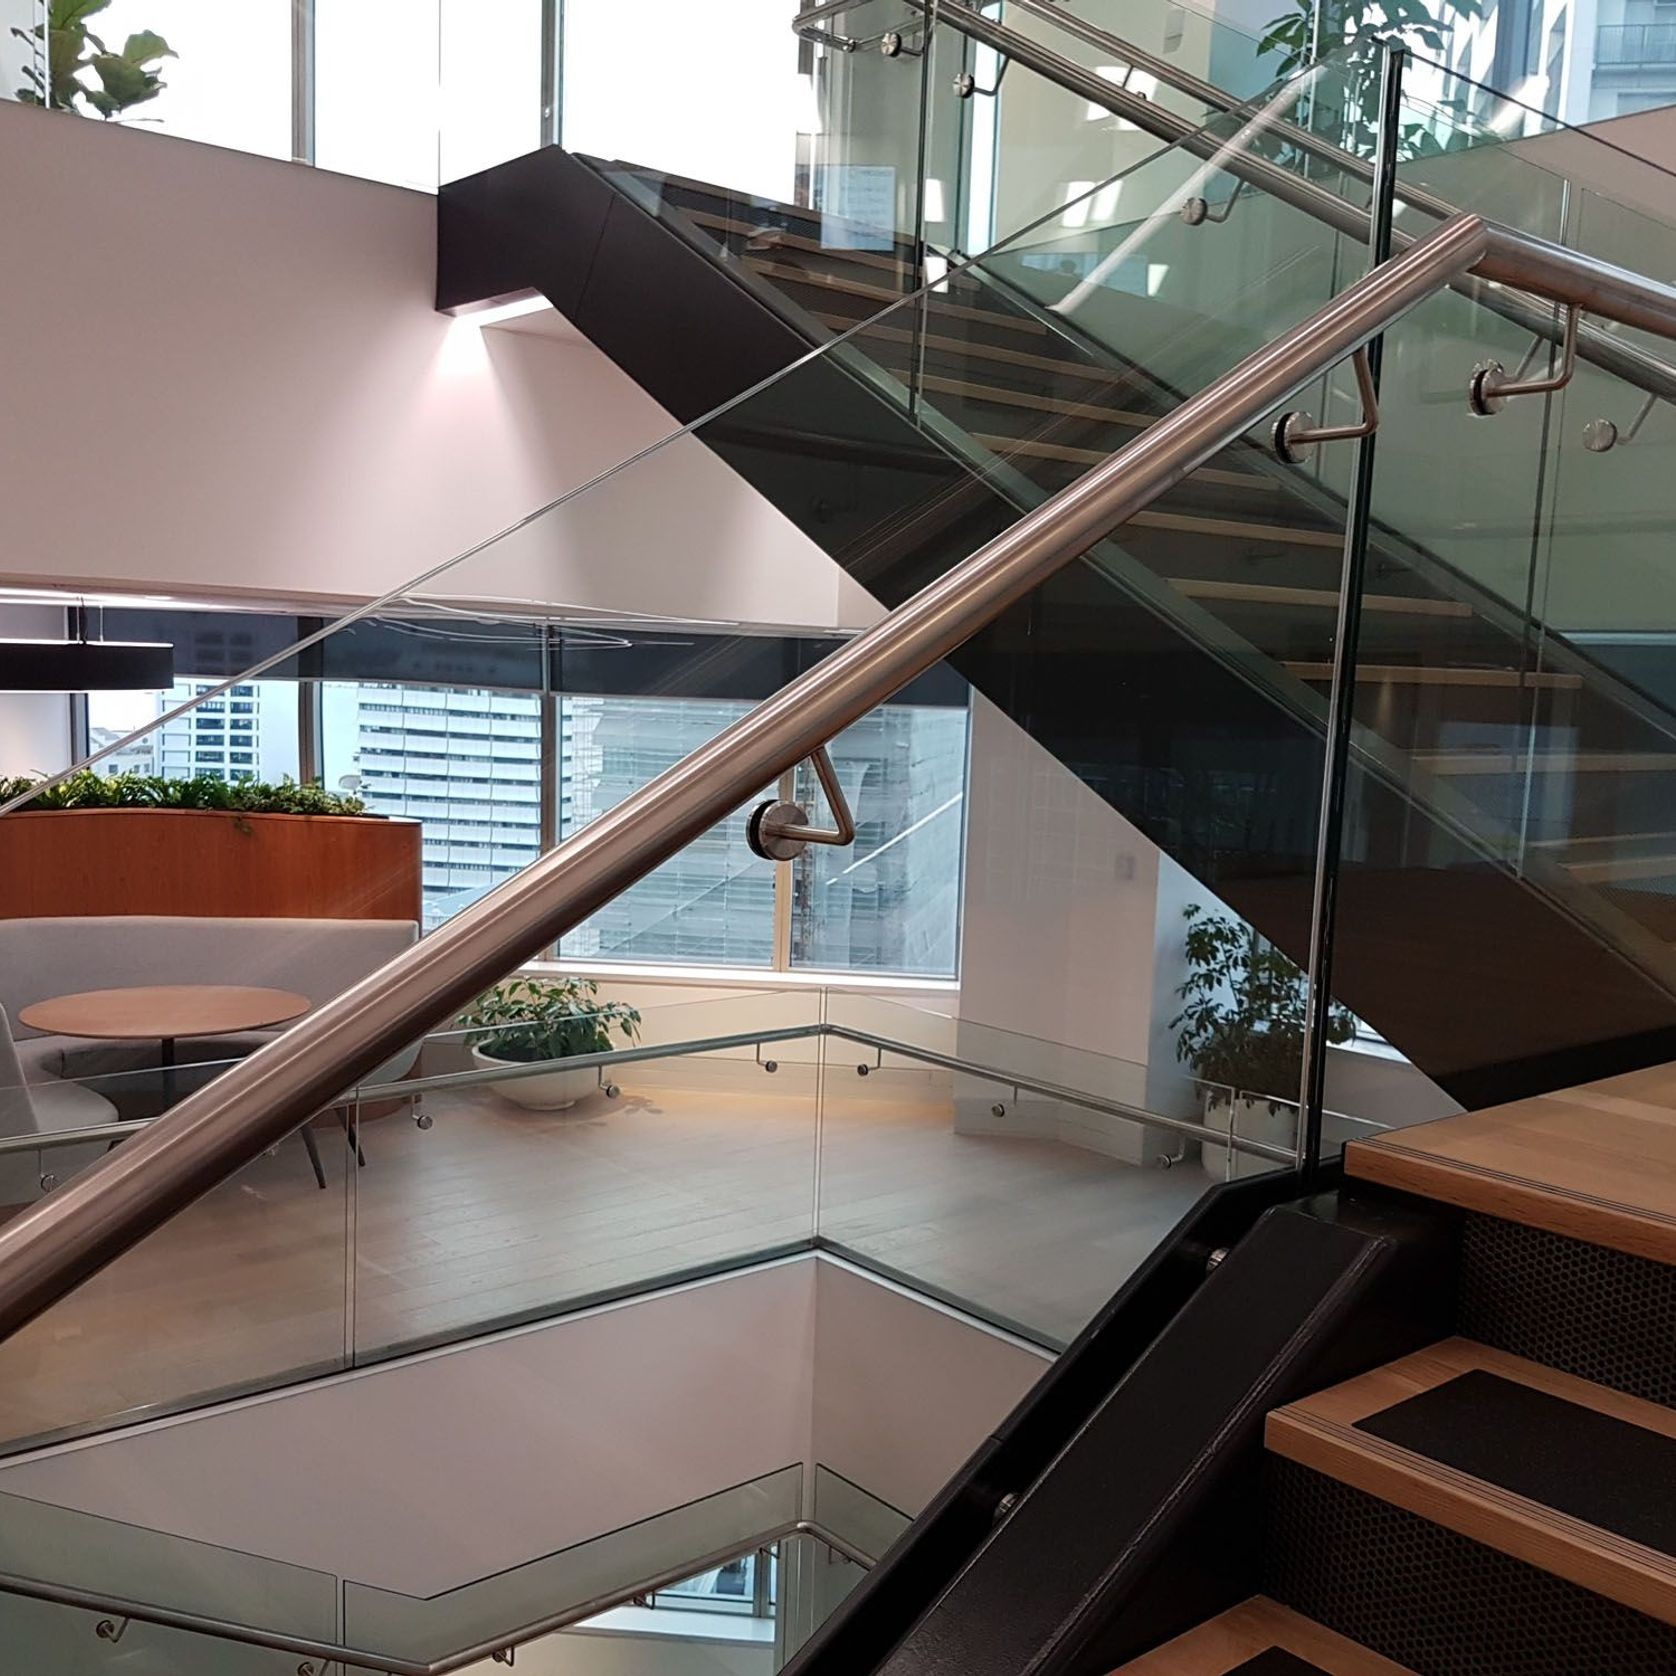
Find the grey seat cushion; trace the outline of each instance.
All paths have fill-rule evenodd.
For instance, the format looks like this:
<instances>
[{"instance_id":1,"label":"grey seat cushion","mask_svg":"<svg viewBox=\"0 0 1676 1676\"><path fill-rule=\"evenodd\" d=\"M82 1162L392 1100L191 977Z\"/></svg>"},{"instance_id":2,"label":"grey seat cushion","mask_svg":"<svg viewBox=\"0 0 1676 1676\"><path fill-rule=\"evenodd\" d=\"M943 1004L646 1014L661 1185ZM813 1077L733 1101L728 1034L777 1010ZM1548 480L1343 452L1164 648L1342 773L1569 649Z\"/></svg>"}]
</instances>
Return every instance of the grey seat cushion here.
<instances>
[{"instance_id":1,"label":"grey seat cushion","mask_svg":"<svg viewBox=\"0 0 1676 1676\"><path fill-rule=\"evenodd\" d=\"M38 1127L45 1131L58 1131L96 1126L118 1121L117 1108L96 1091L73 1082L51 1082L30 1086L29 1094Z\"/></svg>"}]
</instances>

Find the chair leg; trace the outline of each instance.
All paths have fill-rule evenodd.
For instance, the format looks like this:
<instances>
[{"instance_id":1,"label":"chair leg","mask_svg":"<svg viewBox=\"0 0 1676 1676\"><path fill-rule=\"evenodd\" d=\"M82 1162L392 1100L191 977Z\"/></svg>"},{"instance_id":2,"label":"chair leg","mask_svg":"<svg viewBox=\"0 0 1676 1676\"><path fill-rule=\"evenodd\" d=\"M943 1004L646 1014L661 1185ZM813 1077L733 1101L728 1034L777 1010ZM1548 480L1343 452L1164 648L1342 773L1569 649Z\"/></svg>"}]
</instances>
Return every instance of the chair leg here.
<instances>
[{"instance_id":1,"label":"chair leg","mask_svg":"<svg viewBox=\"0 0 1676 1676\"><path fill-rule=\"evenodd\" d=\"M304 1125L300 1131L303 1142L319 1188L323 1191L327 1186L327 1181L318 1147L310 1125Z\"/></svg>"},{"instance_id":2,"label":"chair leg","mask_svg":"<svg viewBox=\"0 0 1676 1676\"><path fill-rule=\"evenodd\" d=\"M358 1166L364 1168L367 1161L359 1139L358 1126L355 1135L355 1147ZM343 1109L339 1108L338 1115L339 1121L347 1140L351 1133L347 1117Z\"/></svg>"}]
</instances>

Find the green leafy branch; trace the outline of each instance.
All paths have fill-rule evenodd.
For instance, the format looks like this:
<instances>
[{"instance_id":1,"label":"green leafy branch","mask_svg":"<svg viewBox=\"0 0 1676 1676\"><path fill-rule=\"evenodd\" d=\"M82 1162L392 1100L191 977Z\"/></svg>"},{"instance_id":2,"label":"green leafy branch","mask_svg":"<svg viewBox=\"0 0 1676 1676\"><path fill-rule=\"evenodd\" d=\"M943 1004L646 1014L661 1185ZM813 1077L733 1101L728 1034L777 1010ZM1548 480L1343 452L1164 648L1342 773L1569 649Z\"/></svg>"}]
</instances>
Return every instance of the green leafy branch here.
<instances>
[{"instance_id":1,"label":"green leafy branch","mask_svg":"<svg viewBox=\"0 0 1676 1676\"><path fill-rule=\"evenodd\" d=\"M0 780L0 804L24 795L36 786L44 786L23 808L29 810L65 810L99 808L133 808L211 810L245 815L271 813L343 816L364 814L365 806L361 799L330 792L319 786L298 784L288 777L276 784L253 781L228 782L205 774L176 780L131 771L106 775L87 768L49 786L36 776Z\"/></svg>"},{"instance_id":2,"label":"green leafy branch","mask_svg":"<svg viewBox=\"0 0 1676 1676\"><path fill-rule=\"evenodd\" d=\"M15 91L18 101L48 108L77 111L84 105L108 120L157 97L166 87L159 70L165 59L177 56L162 36L150 30L130 34L118 52L89 28L89 20L108 8L112 0L51 0L46 19L29 30L13 26L12 35L32 48L35 62L23 67L26 85Z\"/></svg>"},{"instance_id":3,"label":"green leafy branch","mask_svg":"<svg viewBox=\"0 0 1676 1676\"><path fill-rule=\"evenodd\" d=\"M1280 78L1291 78L1319 58L1348 47L1362 47L1345 61L1336 100L1317 95L1310 121L1312 130L1360 158L1372 158L1377 142L1376 112L1380 56L1376 48L1387 38L1398 38L1443 58L1448 49L1453 24L1482 17L1485 0L1443 0L1436 11L1429 0L1293 0L1290 9L1269 21L1257 51L1273 55ZM1406 161L1460 149L1474 142L1467 109L1460 99L1437 100L1432 109L1448 120L1441 136L1436 121L1405 118L1398 128L1398 157Z\"/></svg>"},{"instance_id":4,"label":"green leafy branch","mask_svg":"<svg viewBox=\"0 0 1676 1676\"><path fill-rule=\"evenodd\" d=\"M1228 1098L1223 1089L1293 1103L1301 1086L1308 985L1304 971L1251 927L1228 916L1206 913L1198 903L1183 910L1189 927L1183 944L1189 973L1177 991L1184 1004L1169 1026L1177 1031L1176 1056L1213 1088L1213 1102ZM1328 1016L1328 1041L1343 1043L1355 1035L1355 1017L1348 1009L1333 1005Z\"/></svg>"}]
</instances>

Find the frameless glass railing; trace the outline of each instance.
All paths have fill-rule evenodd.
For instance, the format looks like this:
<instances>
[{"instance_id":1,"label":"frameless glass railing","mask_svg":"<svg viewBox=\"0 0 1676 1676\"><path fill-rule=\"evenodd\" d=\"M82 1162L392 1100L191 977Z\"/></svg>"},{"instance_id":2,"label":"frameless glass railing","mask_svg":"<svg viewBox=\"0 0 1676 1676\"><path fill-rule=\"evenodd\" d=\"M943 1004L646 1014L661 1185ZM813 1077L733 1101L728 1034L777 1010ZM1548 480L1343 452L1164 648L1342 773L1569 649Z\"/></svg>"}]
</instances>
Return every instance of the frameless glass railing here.
<instances>
[{"instance_id":1,"label":"frameless glass railing","mask_svg":"<svg viewBox=\"0 0 1676 1676\"><path fill-rule=\"evenodd\" d=\"M841 636L752 634L716 618L717 604L760 581L785 621L833 619L837 561L882 602L895 603L1008 524L1036 493L1029 476L1094 457L1054 437L1063 391L1075 421L1130 401L1133 372L1070 341L1057 324L958 270L879 309L879 253L821 245L815 219L612 166L605 174L764 288L825 347L601 478L392 594L294 640L281 619L232 612L188 631L177 689L137 728L127 707L92 706L95 780L73 773L8 790L0 818L15 921L30 921L31 955L0 999L22 1063L57 1078L227 1059L376 970L396 951L578 831L838 644ZM956 970L966 682L945 671L922 681L832 744L862 835L850 852L812 852L779 873L748 850L745 810L565 939L565 956L761 967L842 965L948 980ZM244 1012L127 1019L120 1032L89 992L137 987L151 985L272 990ZM609 567L655 567L669 614L656 619L578 613L566 604L580 575ZM314 789L262 791L255 777L304 707L311 711ZM784 487L793 530L737 480ZM1321 265L1313 289L1296 284L1278 323L1328 295ZM134 635L180 632L141 613L106 613ZM1204 483L1243 494L1249 476L1212 471ZM920 767L912 777L875 771L907 750ZM1173 155L1140 166L1148 176L1197 167ZM808 773L775 790L819 802ZM1147 513L1147 527L1173 528L1174 513Z\"/></svg>"},{"instance_id":2,"label":"frameless glass railing","mask_svg":"<svg viewBox=\"0 0 1676 1676\"><path fill-rule=\"evenodd\" d=\"M682 1001L680 988L620 980L593 997L558 973L520 973L497 1001L426 1035L406 1070L368 1082L170 1222L0 1349L0 1429L13 1449L414 1353L799 1252L825 1249L1039 1344L1062 1347L1211 1183L1291 1164L1298 1142L1296 1101L1214 1082L1177 1060L1145 1065L957 1017L949 1012L851 991L765 988ZM77 1127L0 1137L0 1195L12 1213L65 1187L219 1068L206 1065L30 1084L9 1100L75 1099ZM993 1205L1017 1198L1043 1215L995 1221Z\"/></svg>"},{"instance_id":3,"label":"frameless glass railing","mask_svg":"<svg viewBox=\"0 0 1676 1676\"><path fill-rule=\"evenodd\" d=\"M786 1466L427 1597L361 1580L382 1570L371 1553L325 1571L18 1494L0 1494L7 1532L0 1554L0 1631L20 1668L99 1672L154 1668L188 1675L291 1676L300 1669L406 1673L429 1668L475 1671L513 1662L518 1647L537 1660L581 1655L575 1636L609 1634L654 1669L670 1635L688 1658L706 1642L777 1670L905 1528L906 1516L825 1467Z\"/></svg>"}]
</instances>

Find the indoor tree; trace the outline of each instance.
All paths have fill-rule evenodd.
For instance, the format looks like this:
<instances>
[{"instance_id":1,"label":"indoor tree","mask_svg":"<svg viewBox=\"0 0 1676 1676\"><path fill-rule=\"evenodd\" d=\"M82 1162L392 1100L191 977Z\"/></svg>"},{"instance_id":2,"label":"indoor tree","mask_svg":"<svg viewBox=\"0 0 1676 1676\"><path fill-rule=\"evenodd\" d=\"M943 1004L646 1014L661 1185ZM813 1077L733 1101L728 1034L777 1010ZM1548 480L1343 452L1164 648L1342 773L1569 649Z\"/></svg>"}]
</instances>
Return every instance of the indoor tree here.
<instances>
[{"instance_id":1,"label":"indoor tree","mask_svg":"<svg viewBox=\"0 0 1676 1676\"><path fill-rule=\"evenodd\" d=\"M1380 42L1397 39L1441 60L1447 55L1454 26L1484 16L1484 0L1292 0L1290 7L1269 21L1258 51L1272 55L1278 76L1288 79L1318 59L1346 47L1364 46L1343 61L1340 85L1318 102L1309 126L1360 158L1372 158L1376 147ZM1461 100L1446 98L1434 101L1434 108L1451 118L1440 135L1437 123L1410 118L1402 121L1398 137L1398 155L1407 160L1470 144L1470 136L1461 129L1466 112Z\"/></svg>"},{"instance_id":2,"label":"indoor tree","mask_svg":"<svg viewBox=\"0 0 1676 1676\"><path fill-rule=\"evenodd\" d=\"M12 34L33 49L34 62L23 67L25 86L16 90L17 100L59 110L94 112L107 119L120 117L133 107L154 99L166 86L159 71L164 59L177 56L161 35L149 30L131 33L118 51L88 26L91 19L108 9L112 0L49 0L45 19L29 30L13 27Z\"/></svg>"}]
</instances>

